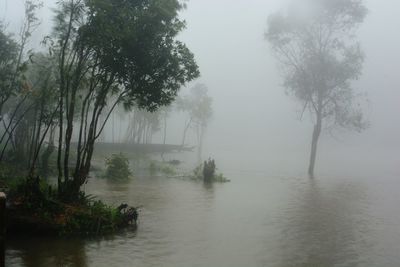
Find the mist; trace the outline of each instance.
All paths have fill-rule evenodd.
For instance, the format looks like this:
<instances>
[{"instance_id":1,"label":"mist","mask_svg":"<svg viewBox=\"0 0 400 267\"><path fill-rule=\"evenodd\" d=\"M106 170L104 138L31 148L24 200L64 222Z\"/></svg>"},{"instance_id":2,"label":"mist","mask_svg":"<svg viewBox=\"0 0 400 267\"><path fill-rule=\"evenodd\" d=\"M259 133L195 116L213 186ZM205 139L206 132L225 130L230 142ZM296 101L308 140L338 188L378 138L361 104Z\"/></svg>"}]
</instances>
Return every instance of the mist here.
<instances>
[{"instance_id":1,"label":"mist","mask_svg":"<svg viewBox=\"0 0 400 267\"><path fill-rule=\"evenodd\" d=\"M355 130L340 126L337 117L333 116L332 124L323 122L321 132L315 140L317 125L312 105L314 96L298 96L302 88L294 74L287 70L275 51L280 49L268 34L274 17L294 19L290 14L297 14L305 21L321 11L311 3L327 3L326 0L295 1L269 0L232 1L188 0L176 17L186 22L186 27L174 38L187 46L199 70L185 76L171 104L157 103L157 109L146 111L152 96L136 96L112 109L116 96L108 97L104 108L111 116L100 115L105 126L94 146L94 155L84 182L79 188L113 205L130 202L143 206L142 221L134 233L117 237L127 243L119 246L111 241L98 241L100 252L90 257L81 251L93 245L90 241L80 241L81 250L70 252L70 245L51 238L52 244L59 245L62 259L69 253L82 254L96 263L101 263L107 250L121 250L119 256L136 255L121 264L133 263L137 266L150 266L165 263L169 266L245 266L308 266L313 263L317 266L397 266L400 262L392 248L400 245L398 208L392 204L398 201L397 194L400 160L400 81L398 71L400 67L400 38L398 33L400 2L393 0L348 0L366 7L365 18L355 24L345 43L349 47L354 44L360 49L360 74L348 79L350 96L356 100L351 106L361 112L366 126ZM50 47L41 42L53 33L57 1L45 0L37 12L40 23L27 44L27 48L47 54ZM0 17L6 32L17 38L24 19L24 0L0 0ZM114 154L124 156L134 178L123 184L113 182L103 177ZM27 251L36 244L34 240L25 247L18 241L11 242L6 251L6 261L12 266L29 266L20 264L13 251ZM83 120L73 120L71 144L72 152L82 139L78 130ZM198 183L207 172L207 168L212 168L223 183ZM315 142L318 146L311 173L312 147ZM43 252L44 248L37 248L41 259L53 257ZM85 261L72 266L93 266ZM377 256L381 248L387 249L384 255ZM46 132L43 139L49 143L51 139ZM117 265L116 255L109 262ZM325 240L335 240L341 247ZM346 249L357 256L346 255ZM64 150L62 140L58 151ZM335 0L340 5L346 0ZM287 45L284 38L278 40ZM137 250L130 254L132 246ZM155 239L161 243L152 244ZM73 163L75 155L71 152Z\"/></svg>"},{"instance_id":2,"label":"mist","mask_svg":"<svg viewBox=\"0 0 400 267\"><path fill-rule=\"evenodd\" d=\"M197 56L202 72L201 80L206 80L214 97L217 117L210 126L209 143L229 149L239 148L232 153L240 152L250 153L255 150L264 156L266 165L283 167L294 166L295 172L300 172L308 159L301 155L308 154L312 128L310 119L306 117L299 121L300 106L291 98L285 95L277 65L262 34L266 29L266 19L270 13L284 8L285 4L280 1L265 1L237 2L219 1L211 12L207 1L193 1L185 14L188 24L188 29L182 36L191 46ZM399 82L396 76L400 58L396 50L400 41L395 32L398 19L393 9L397 4L393 1L384 5L377 1L366 1L365 4L369 11L365 21L361 26L358 36L366 57L362 76L353 86L368 94L369 104L365 112L370 122L370 128L360 134L345 131L323 134L319 159L323 173L343 168L351 174L362 169L368 173L395 172L399 163L398 151L399 119L389 114L398 114ZM224 10L223 15L218 10Z\"/></svg>"},{"instance_id":3,"label":"mist","mask_svg":"<svg viewBox=\"0 0 400 267\"><path fill-rule=\"evenodd\" d=\"M239 164L243 152L249 154L256 152L263 155L263 161L270 169L276 166L288 168L296 174L300 173L307 160L312 127L310 118L306 116L301 120L299 113L301 107L290 97L286 96L277 64L264 37L267 26L267 18L271 14L285 9L289 1L238 1L234 3L227 1L212 2L191 0L181 15L187 23L186 29L179 37L194 53L202 74L198 81L207 85L214 104L214 116L207 131L205 147L211 153L214 146L238 155L235 159ZM366 57L360 79L353 83L355 88L367 95L368 101L365 111L370 127L360 134L341 130L323 134L318 158L320 171L327 173L339 169L355 175L353 171L363 169L367 173L395 172L400 161L397 155L400 145L397 139L400 134L400 120L394 115L399 111L398 102L400 98L399 82L396 76L400 57L397 51L400 41L396 36L396 26L399 22L394 8L398 4L393 0L383 5L378 1L369 0L364 2L368 10L368 14L357 35L363 51ZM23 15L23 1L2 1L3 19L9 23L8 28L15 33L19 29ZM41 48L39 42L51 29L51 23L42 23L31 42L31 46ZM45 7L40 10L41 21L51 21L51 9L55 7L53 1L44 1ZM179 132L170 132L170 142L179 143ZM182 88L182 92L188 91L190 86Z\"/></svg>"}]
</instances>

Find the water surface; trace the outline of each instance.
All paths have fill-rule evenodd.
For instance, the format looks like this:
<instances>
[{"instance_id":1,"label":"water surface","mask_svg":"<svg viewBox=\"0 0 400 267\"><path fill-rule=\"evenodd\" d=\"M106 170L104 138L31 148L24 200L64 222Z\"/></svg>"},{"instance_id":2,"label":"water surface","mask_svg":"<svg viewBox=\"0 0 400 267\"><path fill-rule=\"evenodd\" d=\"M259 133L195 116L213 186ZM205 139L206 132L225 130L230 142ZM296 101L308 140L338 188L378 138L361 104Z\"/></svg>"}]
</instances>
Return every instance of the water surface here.
<instances>
[{"instance_id":1,"label":"water surface","mask_svg":"<svg viewBox=\"0 0 400 267\"><path fill-rule=\"evenodd\" d=\"M250 170L234 165L230 168L225 164L224 174L231 179L232 183L208 185L199 182L163 177L137 177L127 183L115 183L94 179L87 185L87 191L114 205L124 202L143 206L137 231L130 231L113 236L99 239L67 239L37 238L9 240L6 253L6 266L181 266L382 266L400 266L400 216L398 179L394 176L377 177L365 175L361 177L323 176L311 181L303 175L281 176L259 169Z\"/></svg>"}]
</instances>

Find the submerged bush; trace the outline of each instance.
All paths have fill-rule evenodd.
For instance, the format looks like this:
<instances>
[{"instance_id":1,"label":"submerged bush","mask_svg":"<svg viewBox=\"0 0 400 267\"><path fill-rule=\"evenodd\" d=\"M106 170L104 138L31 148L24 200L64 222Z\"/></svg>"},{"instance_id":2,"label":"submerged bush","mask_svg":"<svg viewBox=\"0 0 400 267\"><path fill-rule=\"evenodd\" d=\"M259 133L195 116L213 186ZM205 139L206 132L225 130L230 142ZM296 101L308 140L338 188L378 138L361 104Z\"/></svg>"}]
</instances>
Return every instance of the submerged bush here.
<instances>
[{"instance_id":1,"label":"submerged bush","mask_svg":"<svg viewBox=\"0 0 400 267\"><path fill-rule=\"evenodd\" d=\"M215 176L215 172L216 168L215 161L211 159L208 159L208 161L204 161L203 170L203 177L205 181L211 181L213 180Z\"/></svg>"},{"instance_id":2,"label":"submerged bush","mask_svg":"<svg viewBox=\"0 0 400 267\"><path fill-rule=\"evenodd\" d=\"M194 169L192 178L196 180L202 180L206 182L222 182L220 183L230 182L230 180L226 178L223 174L219 173L220 174L216 174L216 165L214 160L212 159L208 159L208 160L198 166Z\"/></svg>"},{"instance_id":3,"label":"submerged bush","mask_svg":"<svg viewBox=\"0 0 400 267\"><path fill-rule=\"evenodd\" d=\"M118 180L126 180L131 178L132 177L132 173L129 167L129 161L127 157L121 153L119 154L113 154L110 159L107 159L106 162L107 169L106 170L105 177L109 179Z\"/></svg>"}]
</instances>

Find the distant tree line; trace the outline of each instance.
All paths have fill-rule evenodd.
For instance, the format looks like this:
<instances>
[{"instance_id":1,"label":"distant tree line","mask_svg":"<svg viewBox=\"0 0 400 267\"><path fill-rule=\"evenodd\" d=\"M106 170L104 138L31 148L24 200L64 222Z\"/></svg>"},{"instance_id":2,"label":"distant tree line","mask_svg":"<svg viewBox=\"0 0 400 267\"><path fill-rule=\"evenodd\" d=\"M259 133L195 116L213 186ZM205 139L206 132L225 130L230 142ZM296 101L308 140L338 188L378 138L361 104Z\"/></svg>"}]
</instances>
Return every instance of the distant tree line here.
<instances>
[{"instance_id":1,"label":"distant tree line","mask_svg":"<svg viewBox=\"0 0 400 267\"><path fill-rule=\"evenodd\" d=\"M207 127L212 116L213 111L212 104L212 99L208 94L208 89L206 85L201 83L196 83L190 90L188 94L182 94L178 96L171 106L163 107L154 112L145 110L135 107L130 110L128 114L128 125L123 143L148 144L152 143L154 134L162 132L163 143L166 144L167 130L167 119L175 113L182 113L186 118L183 126L181 146L184 147L186 144L186 140L190 131L194 134L199 154L201 154L204 139Z\"/></svg>"}]
</instances>

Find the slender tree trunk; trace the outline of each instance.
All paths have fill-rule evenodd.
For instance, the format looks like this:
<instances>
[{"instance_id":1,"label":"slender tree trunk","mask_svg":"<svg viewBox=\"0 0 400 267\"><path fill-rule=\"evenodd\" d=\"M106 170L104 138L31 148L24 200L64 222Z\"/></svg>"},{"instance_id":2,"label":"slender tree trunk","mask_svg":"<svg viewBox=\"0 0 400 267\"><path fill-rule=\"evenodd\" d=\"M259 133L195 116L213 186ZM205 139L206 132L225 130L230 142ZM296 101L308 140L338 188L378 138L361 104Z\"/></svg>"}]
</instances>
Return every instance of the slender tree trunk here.
<instances>
[{"instance_id":1,"label":"slender tree trunk","mask_svg":"<svg viewBox=\"0 0 400 267\"><path fill-rule=\"evenodd\" d=\"M163 148L161 153L161 157L164 163L165 160L164 159L164 153L166 149L165 147L166 143L167 129L167 117L165 114L164 119L164 126L163 141Z\"/></svg>"},{"instance_id":2,"label":"slender tree trunk","mask_svg":"<svg viewBox=\"0 0 400 267\"><path fill-rule=\"evenodd\" d=\"M122 119L123 118L119 117L119 126L118 139L118 143L122 143L121 137L122 129Z\"/></svg>"},{"instance_id":3,"label":"slender tree trunk","mask_svg":"<svg viewBox=\"0 0 400 267\"><path fill-rule=\"evenodd\" d=\"M26 113L29 112L32 107L32 105L28 107L18 119L13 126L10 131L10 133L14 133L14 132L19 124L24 118ZM10 134L7 139L4 145L0 155L0 162L1 162L4 156L4 154L8 145L8 144L11 140L13 136Z\"/></svg>"},{"instance_id":4,"label":"slender tree trunk","mask_svg":"<svg viewBox=\"0 0 400 267\"><path fill-rule=\"evenodd\" d=\"M184 147L186 138L187 132L190 126L191 126L192 118L190 118L189 122L186 124L184 129L183 134L181 146L182 148Z\"/></svg>"},{"instance_id":5,"label":"slender tree trunk","mask_svg":"<svg viewBox=\"0 0 400 267\"><path fill-rule=\"evenodd\" d=\"M317 121L314 127L312 138L311 150L310 159L309 165L308 172L310 178L314 178L314 171L316 159L318 142L320 135L322 127L322 116L319 114L317 114Z\"/></svg>"},{"instance_id":6,"label":"slender tree trunk","mask_svg":"<svg viewBox=\"0 0 400 267\"><path fill-rule=\"evenodd\" d=\"M70 41L74 15L74 3L72 0L71 5L71 9L69 13L69 19L67 31L65 37L63 41L62 48L60 54L60 64L59 68L60 78L60 95L59 104L60 108L59 113L59 135L58 146L57 159L58 179L57 177L58 183L58 193L62 195L62 184L63 172L62 159L62 155L63 137L64 139L63 130L64 132L63 125L64 121L63 119L65 110L64 105L64 99L66 95L66 73L65 64L68 45ZM69 177L64 177L64 181L68 180ZM68 103L66 101L66 107L68 107Z\"/></svg>"},{"instance_id":7,"label":"slender tree trunk","mask_svg":"<svg viewBox=\"0 0 400 267\"><path fill-rule=\"evenodd\" d=\"M115 114L113 111L112 116L112 142L114 145L115 141L114 133L115 123Z\"/></svg>"},{"instance_id":8,"label":"slender tree trunk","mask_svg":"<svg viewBox=\"0 0 400 267\"><path fill-rule=\"evenodd\" d=\"M50 132L49 141L45 151L43 153L41 157L41 173L46 180L48 179L49 173L49 160L56 147L55 148L54 139L56 126L51 126L50 128ZM56 115L57 111L55 114Z\"/></svg>"},{"instance_id":9,"label":"slender tree trunk","mask_svg":"<svg viewBox=\"0 0 400 267\"><path fill-rule=\"evenodd\" d=\"M164 127L163 140L163 144L165 147L166 143L167 129L167 119L165 115L164 120Z\"/></svg>"}]
</instances>

